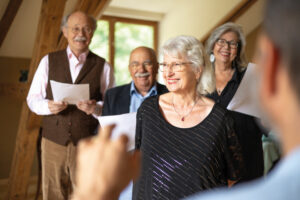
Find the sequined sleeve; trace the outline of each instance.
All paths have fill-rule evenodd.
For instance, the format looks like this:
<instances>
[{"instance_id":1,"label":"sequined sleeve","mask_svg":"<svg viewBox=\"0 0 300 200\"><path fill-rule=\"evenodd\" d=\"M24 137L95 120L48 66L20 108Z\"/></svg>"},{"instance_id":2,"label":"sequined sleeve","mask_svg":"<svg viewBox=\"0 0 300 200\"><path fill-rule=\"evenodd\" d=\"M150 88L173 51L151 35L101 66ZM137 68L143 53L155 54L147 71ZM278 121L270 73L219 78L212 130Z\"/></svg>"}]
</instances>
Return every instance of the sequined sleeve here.
<instances>
[{"instance_id":1,"label":"sequined sleeve","mask_svg":"<svg viewBox=\"0 0 300 200\"><path fill-rule=\"evenodd\" d=\"M245 172L244 163L243 161L242 150L235 132L234 125L234 121L229 114L228 114L224 116L225 118L224 122L226 127L225 129L227 138L227 147L225 150L225 156L227 167L227 175L228 179L235 181L236 181L240 180Z\"/></svg>"}]
</instances>

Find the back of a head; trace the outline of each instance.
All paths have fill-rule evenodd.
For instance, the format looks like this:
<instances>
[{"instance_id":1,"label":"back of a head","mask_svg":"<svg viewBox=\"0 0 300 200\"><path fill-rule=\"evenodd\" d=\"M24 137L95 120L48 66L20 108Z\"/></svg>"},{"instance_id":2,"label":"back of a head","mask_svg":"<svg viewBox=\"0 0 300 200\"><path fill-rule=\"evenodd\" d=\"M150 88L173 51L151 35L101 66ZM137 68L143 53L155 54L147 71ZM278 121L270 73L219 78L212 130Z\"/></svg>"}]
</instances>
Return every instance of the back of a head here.
<instances>
[{"instance_id":1,"label":"back of a head","mask_svg":"<svg viewBox=\"0 0 300 200\"><path fill-rule=\"evenodd\" d=\"M293 86L298 98L299 103L300 101L300 58L299 54L300 48L300 0L268 0L265 7L263 27L265 32L275 45L278 49L282 60L285 64L288 69L287 69L291 83Z\"/></svg>"}]
</instances>

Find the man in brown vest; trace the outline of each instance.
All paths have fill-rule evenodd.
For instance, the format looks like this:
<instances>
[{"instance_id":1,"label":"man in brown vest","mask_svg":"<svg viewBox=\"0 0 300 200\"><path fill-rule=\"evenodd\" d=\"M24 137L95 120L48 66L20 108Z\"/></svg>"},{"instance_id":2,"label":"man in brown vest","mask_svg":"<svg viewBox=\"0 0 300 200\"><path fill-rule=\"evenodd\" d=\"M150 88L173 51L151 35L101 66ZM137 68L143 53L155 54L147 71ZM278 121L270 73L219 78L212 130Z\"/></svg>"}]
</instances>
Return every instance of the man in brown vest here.
<instances>
[{"instance_id":1,"label":"man in brown vest","mask_svg":"<svg viewBox=\"0 0 300 200\"><path fill-rule=\"evenodd\" d=\"M64 35L68 42L68 47L64 50L50 53L42 58L34 77L31 86L27 99L28 107L34 112L39 115L43 115L42 148L42 163L43 199L67 199L74 186L75 180L75 164L76 146L79 140L90 136L95 130L98 124L96 117L100 115L102 111L102 99L107 89L111 87L114 83L113 73L108 63L102 58L90 52L88 48L96 26L96 21L82 12L75 12L63 18L62 29ZM50 84L50 80L64 83L75 84L89 84L90 100L77 102L77 105L69 105L65 102L54 102Z\"/></svg>"}]
</instances>

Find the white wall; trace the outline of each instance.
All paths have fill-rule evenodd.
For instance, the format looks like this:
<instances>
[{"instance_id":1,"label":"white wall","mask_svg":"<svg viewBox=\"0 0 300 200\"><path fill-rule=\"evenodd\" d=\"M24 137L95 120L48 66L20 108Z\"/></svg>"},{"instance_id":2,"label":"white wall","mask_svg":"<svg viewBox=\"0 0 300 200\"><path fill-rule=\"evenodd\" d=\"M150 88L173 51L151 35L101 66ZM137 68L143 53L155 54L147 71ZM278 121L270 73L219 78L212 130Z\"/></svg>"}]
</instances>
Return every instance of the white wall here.
<instances>
[{"instance_id":1,"label":"white wall","mask_svg":"<svg viewBox=\"0 0 300 200\"><path fill-rule=\"evenodd\" d=\"M237 20L235 23L240 24L243 28L243 29L245 36L246 36L259 26L262 22L263 18L262 13L263 15L263 8L266 1L264 0L259 0L249 9L239 18Z\"/></svg>"},{"instance_id":2,"label":"white wall","mask_svg":"<svg viewBox=\"0 0 300 200\"><path fill-rule=\"evenodd\" d=\"M242 1L240 0L174 0L173 6L163 19L160 24L159 45L160 46L168 39L180 35L192 35L200 39L203 36L212 28L227 14L236 6Z\"/></svg>"}]
</instances>

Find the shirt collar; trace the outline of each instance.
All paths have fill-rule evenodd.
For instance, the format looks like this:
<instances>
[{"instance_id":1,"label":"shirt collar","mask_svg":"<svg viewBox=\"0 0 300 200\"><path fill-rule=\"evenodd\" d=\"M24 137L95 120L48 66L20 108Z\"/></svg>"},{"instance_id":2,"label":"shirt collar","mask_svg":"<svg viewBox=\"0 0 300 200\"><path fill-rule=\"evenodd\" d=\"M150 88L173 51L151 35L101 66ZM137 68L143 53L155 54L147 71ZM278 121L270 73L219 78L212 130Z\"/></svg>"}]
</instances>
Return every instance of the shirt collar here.
<instances>
[{"instance_id":1,"label":"shirt collar","mask_svg":"<svg viewBox=\"0 0 300 200\"><path fill-rule=\"evenodd\" d=\"M145 96L146 97L150 96L157 95L157 84L155 83L148 92ZM130 92L130 96L134 95L132 94L137 94L141 95L137 90L135 86L133 80L131 83Z\"/></svg>"},{"instance_id":2,"label":"shirt collar","mask_svg":"<svg viewBox=\"0 0 300 200\"><path fill-rule=\"evenodd\" d=\"M78 58L74 55L69 46L68 45L66 52L67 50L68 59L70 60L74 58L80 63L84 63L89 52L89 50L86 51L80 54Z\"/></svg>"},{"instance_id":3,"label":"shirt collar","mask_svg":"<svg viewBox=\"0 0 300 200\"><path fill-rule=\"evenodd\" d=\"M234 69L235 67L235 71L230 81L228 82L233 82L240 83L244 74L245 70L241 72L239 71L238 67L235 66Z\"/></svg>"}]
</instances>

